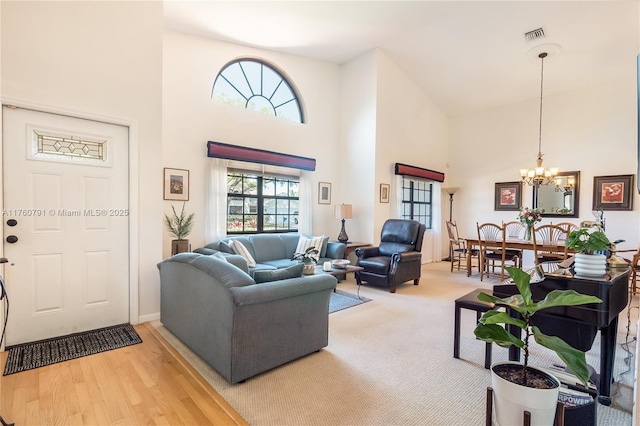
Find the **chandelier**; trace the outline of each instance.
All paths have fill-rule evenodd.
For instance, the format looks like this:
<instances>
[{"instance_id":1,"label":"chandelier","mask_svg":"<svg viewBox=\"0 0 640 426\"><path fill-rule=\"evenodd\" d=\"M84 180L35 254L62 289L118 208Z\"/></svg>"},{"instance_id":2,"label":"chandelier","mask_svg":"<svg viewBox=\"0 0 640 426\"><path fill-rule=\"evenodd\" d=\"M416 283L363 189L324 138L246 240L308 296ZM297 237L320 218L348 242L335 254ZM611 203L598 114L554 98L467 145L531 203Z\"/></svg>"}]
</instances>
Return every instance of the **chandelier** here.
<instances>
[{"instance_id":1,"label":"chandelier","mask_svg":"<svg viewBox=\"0 0 640 426\"><path fill-rule=\"evenodd\" d=\"M541 52L538 56L541 60L541 72L539 122L539 131L538 152L536 164L536 167L529 169L520 169L522 181L528 185L537 187L543 185L556 185L556 180L555 178L558 172L558 168L547 168L542 165L543 159L543 155L541 151L542 122L543 102L543 87L544 65L544 59L548 54L545 52Z\"/></svg>"},{"instance_id":2,"label":"chandelier","mask_svg":"<svg viewBox=\"0 0 640 426\"><path fill-rule=\"evenodd\" d=\"M562 192L567 194L571 194L575 185L575 177L571 176L567 176L569 177L566 177L566 181L563 186L563 181L562 177L556 177L555 180L555 191L558 192Z\"/></svg>"}]
</instances>

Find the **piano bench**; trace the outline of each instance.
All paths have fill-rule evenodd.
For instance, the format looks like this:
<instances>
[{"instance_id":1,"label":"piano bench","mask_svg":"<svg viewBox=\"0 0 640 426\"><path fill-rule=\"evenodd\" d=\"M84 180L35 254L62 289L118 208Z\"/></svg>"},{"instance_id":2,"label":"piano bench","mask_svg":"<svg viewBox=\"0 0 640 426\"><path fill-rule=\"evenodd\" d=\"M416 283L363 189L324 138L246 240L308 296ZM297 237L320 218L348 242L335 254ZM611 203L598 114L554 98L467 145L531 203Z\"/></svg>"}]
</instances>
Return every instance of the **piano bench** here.
<instances>
[{"instance_id":1,"label":"piano bench","mask_svg":"<svg viewBox=\"0 0 640 426\"><path fill-rule=\"evenodd\" d=\"M456 299L455 302L454 327L454 358L460 358L460 329L461 309L467 309L476 311L476 321L479 321L481 314L494 308L494 303L480 301L477 297L481 291L491 295L491 290L477 289L469 293ZM487 342L485 350L485 361L484 365L486 369L489 369L491 365L492 352L491 343Z\"/></svg>"}]
</instances>

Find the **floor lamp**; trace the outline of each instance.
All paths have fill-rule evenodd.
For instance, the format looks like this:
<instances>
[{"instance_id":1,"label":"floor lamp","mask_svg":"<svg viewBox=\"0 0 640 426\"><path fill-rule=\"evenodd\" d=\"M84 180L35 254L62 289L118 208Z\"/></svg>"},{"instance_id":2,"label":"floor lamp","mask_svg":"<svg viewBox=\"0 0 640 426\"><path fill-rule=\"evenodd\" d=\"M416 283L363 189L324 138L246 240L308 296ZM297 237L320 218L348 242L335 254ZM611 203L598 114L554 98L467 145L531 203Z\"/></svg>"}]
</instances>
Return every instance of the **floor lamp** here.
<instances>
[{"instance_id":1,"label":"floor lamp","mask_svg":"<svg viewBox=\"0 0 640 426\"><path fill-rule=\"evenodd\" d=\"M449 221L452 221L452 213L453 197L459 188L460 187L450 187L448 188L443 188L443 189L449 196L449 201L450 205L449 212ZM444 261L451 261L450 255L447 256L447 257L442 260ZM451 252L451 246L449 252L450 254Z\"/></svg>"}]
</instances>

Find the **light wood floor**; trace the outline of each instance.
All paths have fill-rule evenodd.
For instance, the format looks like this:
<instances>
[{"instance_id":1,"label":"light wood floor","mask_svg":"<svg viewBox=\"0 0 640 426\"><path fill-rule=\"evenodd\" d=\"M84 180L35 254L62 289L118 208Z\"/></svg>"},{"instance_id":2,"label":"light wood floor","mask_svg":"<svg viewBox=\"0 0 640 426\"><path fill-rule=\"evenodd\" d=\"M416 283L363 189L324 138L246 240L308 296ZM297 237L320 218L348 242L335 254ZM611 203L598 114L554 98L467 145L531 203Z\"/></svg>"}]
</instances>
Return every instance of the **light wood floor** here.
<instances>
[{"instance_id":1,"label":"light wood floor","mask_svg":"<svg viewBox=\"0 0 640 426\"><path fill-rule=\"evenodd\" d=\"M29 425L107 425L111 424L130 425L248 425L237 412L212 389L183 358L158 335L151 325L142 324L135 327L143 343L11 375L0 377L0 414L7 423L14 423L18 426ZM8 353L3 351L0 355L0 365L3 370Z\"/></svg>"}]
</instances>

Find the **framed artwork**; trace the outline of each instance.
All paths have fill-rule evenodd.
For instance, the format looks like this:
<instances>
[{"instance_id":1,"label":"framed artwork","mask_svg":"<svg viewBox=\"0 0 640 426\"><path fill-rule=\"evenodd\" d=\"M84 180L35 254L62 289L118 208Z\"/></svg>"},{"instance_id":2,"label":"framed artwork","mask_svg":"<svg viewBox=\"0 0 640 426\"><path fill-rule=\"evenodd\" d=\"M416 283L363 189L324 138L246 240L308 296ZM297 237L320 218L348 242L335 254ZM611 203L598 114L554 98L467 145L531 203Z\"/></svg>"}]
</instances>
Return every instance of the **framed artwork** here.
<instances>
[{"instance_id":1,"label":"framed artwork","mask_svg":"<svg viewBox=\"0 0 640 426\"><path fill-rule=\"evenodd\" d=\"M495 183L494 210L501 211L519 211L521 206L522 188L522 184L519 180L514 182L509 182Z\"/></svg>"},{"instance_id":2,"label":"framed artwork","mask_svg":"<svg viewBox=\"0 0 640 426\"><path fill-rule=\"evenodd\" d=\"M321 182L319 182L318 199L318 203L321 204L331 204L331 183Z\"/></svg>"},{"instance_id":3,"label":"framed artwork","mask_svg":"<svg viewBox=\"0 0 640 426\"><path fill-rule=\"evenodd\" d=\"M390 185L388 184L380 184L380 203L389 203L389 199Z\"/></svg>"},{"instance_id":4,"label":"framed artwork","mask_svg":"<svg viewBox=\"0 0 640 426\"><path fill-rule=\"evenodd\" d=\"M168 168L164 168L164 200L170 200L189 201L189 170Z\"/></svg>"},{"instance_id":5,"label":"framed artwork","mask_svg":"<svg viewBox=\"0 0 640 426\"><path fill-rule=\"evenodd\" d=\"M593 210L633 210L633 205L632 199L633 195L633 181L634 175L617 175L613 176L594 176Z\"/></svg>"}]
</instances>

